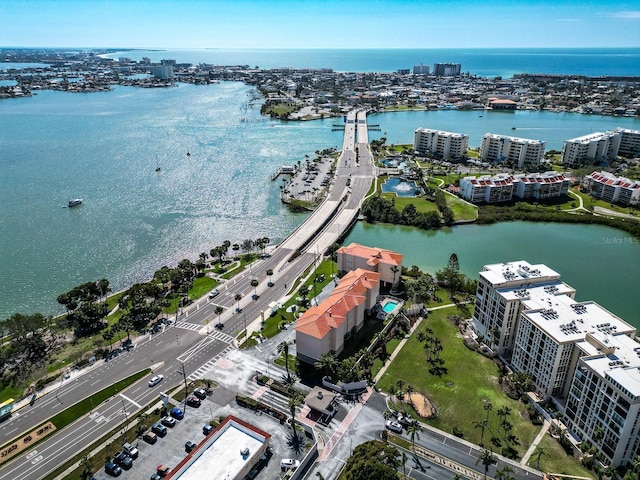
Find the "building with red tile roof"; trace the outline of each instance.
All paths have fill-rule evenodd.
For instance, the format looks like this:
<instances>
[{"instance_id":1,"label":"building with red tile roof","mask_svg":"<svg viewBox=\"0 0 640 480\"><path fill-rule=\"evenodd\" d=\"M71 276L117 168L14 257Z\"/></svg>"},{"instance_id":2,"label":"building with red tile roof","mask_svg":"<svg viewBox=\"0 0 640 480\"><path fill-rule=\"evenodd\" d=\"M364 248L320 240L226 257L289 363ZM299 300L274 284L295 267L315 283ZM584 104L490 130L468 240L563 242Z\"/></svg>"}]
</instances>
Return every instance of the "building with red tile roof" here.
<instances>
[{"instance_id":1,"label":"building with red tile roof","mask_svg":"<svg viewBox=\"0 0 640 480\"><path fill-rule=\"evenodd\" d=\"M379 273L382 287L389 287L396 288L399 284L401 275L403 255L393 251L375 247L371 247L353 243L348 246L343 246L337 250L337 261L339 275L357 269L362 269Z\"/></svg>"},{"instance_id":2,"label":"building with red tile roof","mask_svg":"<svg viewBox=\"0 0 640 480\"><path fill-rule=\"evenodd\" d=\"M585 178L584 182L589 190L590 195L604 200L610 203L617 203L625 205L636 205L640 204L640 182L623 177L618 177L605 171L593 172Z\"/></svg>"},{"instance_id":3,"label":"building with red tile roof","mask_svg":"<svg viewBox=\"0 0 640 480\"><path fill-rule=\"evenodd\" d=\"M345 342L362 328L365 316L377 302L381 275L377 272L358 268L347 273L329 296L317 306L312 306L295 322L297 356L299 360L312 364L318 360L322 354L332 352L338 354L344 349Z\"/></svg>"}]
</instances>

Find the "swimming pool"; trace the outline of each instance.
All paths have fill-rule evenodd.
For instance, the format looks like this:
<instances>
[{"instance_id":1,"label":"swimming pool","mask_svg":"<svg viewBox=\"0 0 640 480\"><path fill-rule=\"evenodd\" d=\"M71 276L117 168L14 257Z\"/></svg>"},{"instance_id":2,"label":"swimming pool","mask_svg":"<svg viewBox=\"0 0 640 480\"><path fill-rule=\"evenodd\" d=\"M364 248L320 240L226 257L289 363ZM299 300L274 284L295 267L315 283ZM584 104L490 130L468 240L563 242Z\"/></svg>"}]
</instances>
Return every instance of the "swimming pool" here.
<instances>
[{"instance_id":1,"label":"swimming pool","mask_svg":"<svg viewBox=\"0 0 640 480\"><path fill-rule=\"evenodd\" d=\"M422 193L420 188L416 184L415 182L406 179L402 177L391 177L381 187L383 192L387 192L394 193L400 197L414 197L418 194Z\"/></svg>"},{"instance_id":2,"label":"swimming pool","mask_svg":"<svg viewBox=\"0 0 640 480\"><path fill-rule=\"evenodd\" d=\"M398 302L393 300L388 300L382 305L382 309L385 313L389 313L391 312L395 309L398 304Z\"/></svg>"}]
</instances>

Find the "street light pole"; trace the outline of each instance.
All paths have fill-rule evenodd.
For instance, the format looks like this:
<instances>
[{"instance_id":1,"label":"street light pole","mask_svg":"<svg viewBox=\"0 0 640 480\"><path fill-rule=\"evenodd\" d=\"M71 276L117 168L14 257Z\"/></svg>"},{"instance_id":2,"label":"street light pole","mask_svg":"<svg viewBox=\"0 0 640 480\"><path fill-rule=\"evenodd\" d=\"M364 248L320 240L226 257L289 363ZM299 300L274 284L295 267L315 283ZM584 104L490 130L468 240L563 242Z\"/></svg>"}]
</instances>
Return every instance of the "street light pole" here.
<instances>
[{"instance_id":1,"label":"street light pole","mask_svg":"<svg viewBox=\"0 0 640 480\"><path fill-rule=\"evenodd\" d=\"M184 363L181 363L182 369L183 379L184 377L185 391L184 408L185 414L186 412L187 400L188 394L188 390L187 379L185 371Z\"/></svg>"}]
</instances>

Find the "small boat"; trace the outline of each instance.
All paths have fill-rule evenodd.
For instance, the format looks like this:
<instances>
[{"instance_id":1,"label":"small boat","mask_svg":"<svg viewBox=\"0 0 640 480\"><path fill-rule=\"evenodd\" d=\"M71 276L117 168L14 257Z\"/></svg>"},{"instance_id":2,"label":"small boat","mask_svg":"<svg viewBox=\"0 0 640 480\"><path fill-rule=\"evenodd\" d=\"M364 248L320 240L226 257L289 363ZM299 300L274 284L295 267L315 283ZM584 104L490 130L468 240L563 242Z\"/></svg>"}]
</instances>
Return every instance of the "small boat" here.
<instances>
[{"instance_id":1,"label":"small boat","mask_svg":"<svg viewBox=\"0 0 640 480\"><path fill-rule=\"evenodd\" d=\"M190 152L188 150L186 155L189 156L187 157L191 156Z\"/></svg>"},{"instance_id":2,"label":"small boat","mask_svg":"<svg viewBox=\"0 0 640 480\"><path fill-rule=\"evenodd\" d=\"M83 200L81 199L72 199L68 201L68 207L70 208L81 205L83 202Z\"/></svg>"},{"instance_id":3,"label":"small boat","mask_svg":"<svg viewBox=\"0 0 640 480\"><path fill-rule=\"evenodd\" d=\"M514 127L511 127L511 130L516 130L516 129L515 125Z\"/></svg>"},{"instance_id":4,"label":"small boat","mask_svg":"<svg viewBox=\"0 0 640 480\"><path fill-rule=\"evenodd\" d=\"M161 171L161 167L159 166L158 165L155 169L155 172L159 172Z\"/></svg>"}]
</instances>

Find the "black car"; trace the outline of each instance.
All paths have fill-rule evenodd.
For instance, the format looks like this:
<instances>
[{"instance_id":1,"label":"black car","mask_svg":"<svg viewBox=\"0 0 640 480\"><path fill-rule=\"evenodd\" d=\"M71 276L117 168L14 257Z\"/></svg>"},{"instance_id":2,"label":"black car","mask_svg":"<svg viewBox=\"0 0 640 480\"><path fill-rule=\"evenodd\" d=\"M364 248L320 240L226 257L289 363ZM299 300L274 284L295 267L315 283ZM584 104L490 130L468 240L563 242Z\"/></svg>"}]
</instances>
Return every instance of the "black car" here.
<instances>
[{"instance_id":1,"label":"black car","mask_svg":"<svg viewBox=\"0 0 640 480\"><path fill-rule=\"evenodd\" d=\"M154 423L151 428L151 431L161 437L162 437L166 436L167 432L168 431L166 427L160 423Z\"/></svg>"},{"instance_id":2,"label":"black car","mask_svg":"<svg viewBox=\"0 0 640 480\"><path fill-rule=\"evenodd\" d=\"M132 467L133 463L133 462L132 458L125 453L123 452L119 452L114 455L114 463L119 466L126 470L130 469Z\"/></svg>"},{"instance_id":3,"label":"black car","mask_svg":"<svg viewBox=\"0 0 640 480\"><path fill-rule=\"evenodd\" d=\"M189 406L197 408L201 406L201 400L197 397L194 395L190 395L186 400L186 404Z\"/></svg>"},{"instance_id":4,"label":"black car","mask_svg":"<svg viewBox=\"0 0 640 480\"><path fill-rule=\"evenodd\" d=\"M214 430L214 428L213 426L209 424L205 424L203 427L203 433L204 435L208 435L210 433Z\"/></svg>"},{"instance_id":5,"label":"black car","mask_svg":"<svg viewBox=\"0 0 640 480\"><path fill-rule=\"evenodd\" d=\"M196 388L193 392L193 396L194 395L201 400L204 400L207 396L207 395L206 391L200 388Z\"/></svg>"},{"instance_id":6,"label":"black car","mask_svg":"<svg viewBox=\"0 0 640 480\"><path fill-rule=\"evenodd\" d=\"M113 463L109 461L105 463L105 472L110 475L116 477L121 475L122 471L121 467L120 467Z\"/></svg>"},{"instance_id":7,"label":"black car","mask_svg":"<svg viewBox=\"0 0 640 480\"><path fill-rule=\"evenodd\" d=\"M157 435L154 433L150 431L146 431L143 435L143 439L146 443L151 444L155 444L157 441Z\"/></svg>"},{"instance_id":8,"label":"black car","mask_svg":"<svg viewBox=\"0 0 640 480\"><path fill-rule=\"evenodd\" d=\"M185 444L185 451L188 453L192 452L196 447L197 446L194 442L188 441Z\"/></svg>"}]
</instances>

